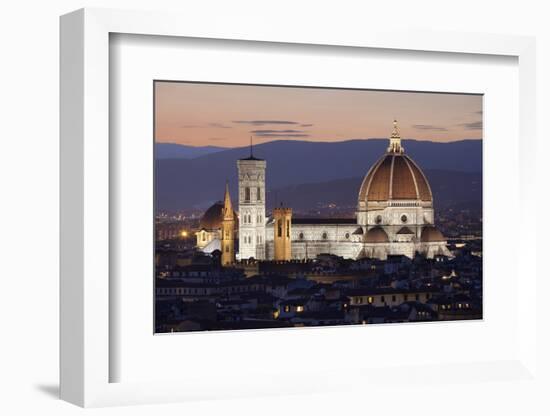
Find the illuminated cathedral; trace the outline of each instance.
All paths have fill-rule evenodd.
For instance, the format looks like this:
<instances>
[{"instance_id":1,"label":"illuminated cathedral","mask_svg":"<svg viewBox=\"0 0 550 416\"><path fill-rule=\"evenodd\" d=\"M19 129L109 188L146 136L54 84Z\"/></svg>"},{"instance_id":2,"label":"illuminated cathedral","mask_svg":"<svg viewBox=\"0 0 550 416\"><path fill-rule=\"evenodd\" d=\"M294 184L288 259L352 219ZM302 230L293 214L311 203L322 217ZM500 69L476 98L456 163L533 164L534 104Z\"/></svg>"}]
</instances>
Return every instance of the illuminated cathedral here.
<instances>
[{"instance_id":1,"label":"illuminated cathedral","mask_svg":"<svg viewBox=\"0 0 550 416\"><path fill-rule=\"evenodd\" d=\"M431 258L438 254L450 256L445 237L434 225L433 197L428 180L418 165L405 153L397 125L395 120L387 151L370 167L359 188L356 217L343 219L329 218L298 218L293 216L292 208L284 206L274 208L270 216L266 216L265 181L267 164L265 160L251 156L237 161L238 177L238 214L233 211L228 185L226 187L223 203L219 202L208 209L201 220L200 229L196 234L198 249L208 253L218 250L222 252L222 264L227 265L237 260L304 260L313 259L320 254L331 254L351 259L370 258L386 259L388 255L404 255L412 258L417 252Z\"/></svg>"}]
</instances>

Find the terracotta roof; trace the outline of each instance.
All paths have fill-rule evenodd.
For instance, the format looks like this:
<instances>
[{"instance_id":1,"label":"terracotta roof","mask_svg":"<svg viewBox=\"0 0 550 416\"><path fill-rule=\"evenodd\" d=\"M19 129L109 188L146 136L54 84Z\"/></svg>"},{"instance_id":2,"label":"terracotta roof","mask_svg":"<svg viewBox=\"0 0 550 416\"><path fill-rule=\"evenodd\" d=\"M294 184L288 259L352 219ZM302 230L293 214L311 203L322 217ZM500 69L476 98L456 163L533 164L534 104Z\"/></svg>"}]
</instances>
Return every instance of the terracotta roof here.
<instances>
[{"instance_id":1,"label":"terracotta roof","mask_svg":"<svg viewBox=\"0 0 550 416\"><path fill-rule=\"evenodd\" d=\"M356 224L357 222L355 218L292 218L291 220L292 224L335 224L333 225L341 224L345 224L347 225L352 224Z\"/></svg>"},{"instance_id":2,"label":"terracotta roof","mask_svg":"<svg viewBox=\"0 0 550 416\"><path fill-rule=\"evenodd\" d=\"M421 237L421 242L437 242L446 241L445 237L443 235L436 227L432 226L427 226L422 230Z\"/></svg>"},{"instance_id":3,"label":"terracotta roof","mask_svg":"<svg viewBox=\"0 0 550 416\"><path fill-rule=\"evenodd\" d=\"M432 201L432 193L426 178L424 174L412 159L405 154L387 153L375 163L364 178L359 193L359 201L411 200Z\"/></svg>"},{"instance_id":4,"label":"terracotta roof","mask_svg":"<svg viewBox=\"0 0 550 416\"><path fill-rule=\"evenodd\" d=\"M385 243L389 242L389 239L387 234L382 228L378 227L374 227L367 231L366 235L365 242L370 243Z\"/></svg>"},{"instance_id":5,"label":"terracotta roof","mask_svg":"<svg viewBox=\"0 0 550 416\"><path fill-rule=\"evenodd\" d=\"M204 214L201 219L199 224L199 228L209 230L220 229L223 218L223 210L224 206L222 202L218 201L209 208ZM235 227L239 226L238 225L238 218L236 213L234 211Z\"/></svg>"}]
</instances>

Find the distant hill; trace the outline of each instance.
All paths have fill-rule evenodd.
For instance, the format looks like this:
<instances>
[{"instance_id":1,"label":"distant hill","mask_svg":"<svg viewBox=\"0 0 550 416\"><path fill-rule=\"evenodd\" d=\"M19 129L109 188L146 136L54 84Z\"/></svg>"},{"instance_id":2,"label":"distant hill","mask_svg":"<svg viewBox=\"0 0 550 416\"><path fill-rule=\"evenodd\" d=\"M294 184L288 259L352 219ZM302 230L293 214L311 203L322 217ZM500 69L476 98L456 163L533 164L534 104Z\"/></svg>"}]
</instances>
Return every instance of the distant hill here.
<instances>
[{"instance_id":1,"label":"distant hill","mask_svg":"<svg viewBox=\"0 0 550 416\"><path fill-rule=\"evenodd\" d=\"M266 186L268 190L308 184L320 184L341 179L362 178L374 162L386 151L387 139L361 139L329 143L281 140L254 146L254 155L267 160ZM222 198L225 181L229 180L231 193L236 200L237 180L236 160L249 155L249 147L219 150L219 151L190 159L168 159L158 158L156 162L157 208L161 210L173 210L196 207L205 207ZM476 173L480 174L482 170L482 140L467 140L448 143L440 143L410 140L404 140L403 144L407 152L425 171L432 170L446 171L447 182L452 180L453 172ZM325 192L340 192L336 188L325 188ZM354 188L351 194L355 195L358 190Z\"/></svg>"},{"instance_id":2,"label":"distant hill","mask_svg":"<svg viewBox=\"0 0 550 416\"><path fill-rule=\"evenodd\" d=\"M280 202L296 209L307 210L333 203L340 207L355 207L357 203L357 197L363 177L354 177L318 183L302 184L273 189L267 194L268 207L276 206ZM434 203L437 208L460 204L464 204L481 207L482 195L482 174L477 172L462 172L438 170L424 170L430 184L434 198Z\"/></svg>"},{"instance_id":3,"label":"distant hill","mask_svg":"<svg viewBox=\"0 0 550 416\"><path fill-rule=\"evenodd\" d=\"M228 150L222 147L208 146L198 147L169 143L156 143L155 146L156 159L163 159L173 158L180 159L190 159L225 150Z\"/></svg>"}]
</instances>

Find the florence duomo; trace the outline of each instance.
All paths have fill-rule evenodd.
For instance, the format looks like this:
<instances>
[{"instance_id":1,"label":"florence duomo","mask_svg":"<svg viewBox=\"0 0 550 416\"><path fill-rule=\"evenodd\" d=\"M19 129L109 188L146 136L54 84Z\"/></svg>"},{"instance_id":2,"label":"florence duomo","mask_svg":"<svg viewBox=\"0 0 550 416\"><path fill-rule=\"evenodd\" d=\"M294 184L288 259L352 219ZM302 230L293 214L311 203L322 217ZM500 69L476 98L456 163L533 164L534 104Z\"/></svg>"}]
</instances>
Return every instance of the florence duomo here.
<instances>
[{"instance_id":1,"label":"florence duomo","mask_svg":"<svg viewBox=\"0 0 550 416\"><path fill-rule=\"evenodd\" d=\"M155 332L230 330L483 319L483 222L482 95L350 89L157 81L156 86L156 109Z\"/></svg>"},{"instance_id":2,"label":"florence duomo","mask_svg":"<svg viewBox=\"0 0 550 416\"><path fill-rule=\"evenodd\" d=\"M437 255L451 257L446 239L434 223L433 195L427 178L421 168L407 153L401 142L398 123L395 119L386 151L371 167L366 167L366 173L357 192L357 204L355 218L301 218L293 215L293 208L283 202L274 207L269 215L266 211L266 177L269 173L269 154L265 160L254 156L251 144L249 156L236 161L238 177L238 213L233 210L229 188L227 183L223 203L217 202L207 210L200 221L199 229L196 233L196 247L204 253L222 252L222 265L228 265L240 260L266 260L270 261L311 260L320 255L327 254L355 260L366 258L385 260L390 256L401 255L412 258L417 254L432 258Z\"/></svg>"}]
</instances>

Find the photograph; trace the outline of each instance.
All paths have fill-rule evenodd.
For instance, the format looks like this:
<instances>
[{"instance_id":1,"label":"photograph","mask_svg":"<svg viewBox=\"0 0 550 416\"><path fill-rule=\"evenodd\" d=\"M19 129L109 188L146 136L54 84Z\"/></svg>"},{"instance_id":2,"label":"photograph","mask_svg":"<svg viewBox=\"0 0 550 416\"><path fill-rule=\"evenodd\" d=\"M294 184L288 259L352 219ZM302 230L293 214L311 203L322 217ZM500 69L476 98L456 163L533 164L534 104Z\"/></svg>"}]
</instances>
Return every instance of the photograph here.
<instances>
[{"instance_id":1,"label":"photograph","mask_svg":"<svg viewBox=\"0 0 550 416\"><path fill-rule=\"evenodd\" d=\"M155 333L451 321L483 319L483 94L355 89L301 86L234 84L157 80L153 81L154 162L154 317Z\"/></svg>"}]
</instances>

